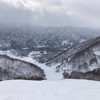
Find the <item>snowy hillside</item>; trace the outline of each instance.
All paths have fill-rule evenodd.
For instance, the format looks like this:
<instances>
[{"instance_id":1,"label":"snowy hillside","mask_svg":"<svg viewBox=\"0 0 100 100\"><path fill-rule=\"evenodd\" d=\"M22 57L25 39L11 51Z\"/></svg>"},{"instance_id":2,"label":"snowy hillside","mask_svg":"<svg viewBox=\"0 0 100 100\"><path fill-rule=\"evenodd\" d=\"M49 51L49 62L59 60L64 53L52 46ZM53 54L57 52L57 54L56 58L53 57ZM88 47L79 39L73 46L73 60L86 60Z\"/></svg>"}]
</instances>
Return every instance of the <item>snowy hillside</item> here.
<instances>
[{"instance_id":1,"label":"snowy hillside","mask_svg":"<svg viewBox=\"0 0 100 100\"><path fill-rule=\"evenodd\" d=\"M52 81L28 81L16 80L14 81L6 81L0 82L0 100L100 100L100 83L95 81L78 80L68 80Z\"/></svg>"},{"instance_id":2,"label":"snowy hillside","mask_svg":"<svg viewBox=\"0 0 100 100\"><path fill-rule=\"evenodd\" d=\"M44 70L43 70L38 66L22 59L19 57L14 56L10 54L10 51L9 53L5 51L4 53L4 51L0 51L0 81L7 80L20 79L35 80L41 80L45 79L45 77Z\"/></svg>"},{"instance_id":3,"label":"snowy hillside","mask_svg":"<svg viewBox=\"0 0 100 100\"><path fill-rule=\"evenodd\" d=\"M50 66L56 66L56 70L59 74L59 72L64 72L64 77L66 78L85 79L96 80L100 81L100 53L99 55L100 51L100 37L98 37L93 39L92 39L85 42L81 43L66 50L62 52L58 53L58 55L54 55L46 64Z\"/></svg>"},{"instance_id":4,"label":"snowy hillside","mask_svg":"<svg viewBox=\"0 0 100 100\"><path fill-rule=\"evenodd\" d=\"M16 64L14 63L12 68L12 66L11 62L12 64L13 63L12 59L18 60L17 62L20 60L21 66L19 69L18 65L19 67L20 65L17 64L18 72L18 76L20 72L20 70L23 66L22 62L24 62L27 66L26 62L27 63L34 65L34 64L43 69L44 73L46 74L46 78L50 80L60 79L64 78L62 76L63 73L65 78L77 78L77 73L78 73L78 78L87 79L89 79L100 80L99 73L94 69L99 68L100 64L99 62L100 60L100 56L99 54L100 46L97 44L100 43L100 37L96 38L93 37L95 37L100 35L100 29L85 28L69 26L63 26L59 27L53 26L43 26L27 25L5 24L0 24L0 50L3 50L3 52L0 52L1 53L11 57L11 58L8 57L5 61L5 56L2 57L3 61L1 61L1 68L2 66L2 62L4 63L3 67L8 69L5 70L9 71L9 67L4 64L7 62L7 65L10 64L10 69L11 67L10 73L14 71L11 69L15 68ZM68 75L74 71L78 71L72 74L72 76ZM33 72L31 71L29 66L28 73ZM93 73L91 76L91 72L88 71L93 71ZM11 63L8 62L9 58L10 59ZM84 74L83 73L86 73L87 75L86 77ZM97 76L94 75L95 72ZM94 38L95 39L90 39L93 38ZM16 74L15 71L14 74ZM83 72L79 73L77 72ZM39 64L42 63L44 64ZM90 72L88 73L85 72Z\"/></svg>"}]
</instances>

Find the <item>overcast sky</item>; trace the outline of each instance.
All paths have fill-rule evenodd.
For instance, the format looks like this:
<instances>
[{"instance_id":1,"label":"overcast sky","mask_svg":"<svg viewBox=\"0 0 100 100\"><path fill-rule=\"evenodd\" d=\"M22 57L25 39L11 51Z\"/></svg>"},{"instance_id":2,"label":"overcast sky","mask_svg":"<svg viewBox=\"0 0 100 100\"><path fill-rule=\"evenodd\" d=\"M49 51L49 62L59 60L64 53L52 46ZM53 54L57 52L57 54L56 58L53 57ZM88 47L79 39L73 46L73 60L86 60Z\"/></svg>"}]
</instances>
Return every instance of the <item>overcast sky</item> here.
<instances>
[{"instance_id":1,"label":"overcast sky","mask_svg":"<svg viewBox=\"0 0 100 100\"><path fill-rule=\"evenodd\" d=\"M47 25L69 25L91 27L100 27L100 0L0 0L0 22L3 23L5 22L10 23L27 23Z\"/></svg>"}]
</instances>

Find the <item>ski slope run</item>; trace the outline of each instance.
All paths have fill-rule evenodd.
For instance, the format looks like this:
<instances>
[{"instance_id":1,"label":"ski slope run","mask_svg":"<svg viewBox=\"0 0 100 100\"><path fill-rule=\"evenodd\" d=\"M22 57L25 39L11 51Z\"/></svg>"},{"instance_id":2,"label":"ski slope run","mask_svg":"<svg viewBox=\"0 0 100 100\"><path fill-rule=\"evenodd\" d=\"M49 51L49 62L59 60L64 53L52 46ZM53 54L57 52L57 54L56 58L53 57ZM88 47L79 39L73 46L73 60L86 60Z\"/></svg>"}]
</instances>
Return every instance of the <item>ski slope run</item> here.
<instances>
[{"instance_id":1,"label":"ski slope run","mask_svg":"<svg viewBox=\"0 0 100 100\"><path fill-rule=\"evenodd\" d=\"M46 74L46 79L49 80L58 80L63 79L63 77L62 73L56 73L55 70L56 72L56 67L55 66L51 67L49 67L44 64L39 63L35 60L30 57L32 56L25 57L21 57L13 55L10 50L6 51L1 51L0 49L0 54L2 55L6 55L12 58L19 59L19 60L29 62L36 65L42 69L43 69L45 74Z\"/></svg>"}]
</instances>

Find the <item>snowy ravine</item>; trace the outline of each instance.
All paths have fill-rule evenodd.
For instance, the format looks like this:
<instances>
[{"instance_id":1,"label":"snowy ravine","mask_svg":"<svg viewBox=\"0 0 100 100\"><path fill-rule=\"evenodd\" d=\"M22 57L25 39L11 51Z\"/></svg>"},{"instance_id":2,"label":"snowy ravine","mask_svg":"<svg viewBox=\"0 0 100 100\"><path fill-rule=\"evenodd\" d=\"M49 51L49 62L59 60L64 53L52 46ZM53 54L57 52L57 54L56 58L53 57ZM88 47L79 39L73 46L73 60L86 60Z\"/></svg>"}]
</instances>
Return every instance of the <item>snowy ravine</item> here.
<instances>
[{"instance_id":1,"label":"snowy ravine","mask_svg":"<svg viewBox=\"0 0 100 100\"><path fill-rule=\"evenodd\" d=\"M62 73L56 73L55 70L56 70L54 65L54 67L49 67L44 64L39 63L33 59L32 60L31 56L26 57L22 57L14 56L9 49L8 51L7 51L0 51L1 56L2 55L6 55L12 58L18 59L19 60L28 62L34 64L38 66L42 69L43 69L45 74L46 74L46 79L49 80L61 80L63 77Z\"/></svg>"},{"instance_id":2,"label":"snowy ravine","mask_svg":"<svg viewBox=\"0 0 100 100\"><path fill-rule=\"evenodd\" d=\"M100 100L100 83L95 81L79 80L70 80L66 79L68 80L51 81L26 81L20 80L10 81L6 81L0 82L0 100Z\"/></svg>"},{"instance_id":3,"label":"snowy ravine","mask_svg":"<svg viewBox=\"0 0 100 100\"><path fill-rule=\"evenodd\" d=\"M38 66L42 69L44 70L44 72L46 75L47 80L59 80L63 79L63 77L62 73L59 73L55 72L56 68L55 70L56 67L55 66L51 67L49 67L44 64L39 63L31 58L32 57L22 57L24 58L20 58L20 59L34 64Z\"/></svg>"}]
</instances>

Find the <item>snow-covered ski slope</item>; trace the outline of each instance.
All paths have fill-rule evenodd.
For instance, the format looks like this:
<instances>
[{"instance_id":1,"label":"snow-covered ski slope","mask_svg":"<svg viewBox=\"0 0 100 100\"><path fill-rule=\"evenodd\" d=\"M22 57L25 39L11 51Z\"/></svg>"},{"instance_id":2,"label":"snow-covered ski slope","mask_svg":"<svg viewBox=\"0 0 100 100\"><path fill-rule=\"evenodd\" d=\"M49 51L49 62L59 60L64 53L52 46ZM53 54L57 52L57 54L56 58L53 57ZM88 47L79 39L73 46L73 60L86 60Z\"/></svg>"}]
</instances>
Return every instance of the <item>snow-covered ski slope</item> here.
<instances>
[{"instance_id":1,"label":"snow-covered ski slope","mask_svg":"<svg viewBox=\"0 0 100 100\"><path fill-rule=\"evenodd\" d=\"M20 80L10 81L6 81L0 82L0 100L100 100L100 82L84 80L71 80L67 79L69 80L50 81L30 81Z\"/></svg>"},{"instance_id":2,"label":"snow-covered ski slope","mask_svg":"<svg viewBox=\"0 0 100 100\"><path fill-rule=\"evenodd\" d=\"M51 67L49 67L44 64L39 63L35 60L30 57L31 56L25 57L21 57L13 55L9 50L7 51L0 51L1 56L2 55L6 55L12 58L24 61L29 62L36 65L42 69L43 69L45 74L46 74L46 79L49 80L59 80L63 79L62 73L57 73L56 74L55 69L56 71L55 66Z\"/></svg>"}]
</instances>

